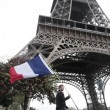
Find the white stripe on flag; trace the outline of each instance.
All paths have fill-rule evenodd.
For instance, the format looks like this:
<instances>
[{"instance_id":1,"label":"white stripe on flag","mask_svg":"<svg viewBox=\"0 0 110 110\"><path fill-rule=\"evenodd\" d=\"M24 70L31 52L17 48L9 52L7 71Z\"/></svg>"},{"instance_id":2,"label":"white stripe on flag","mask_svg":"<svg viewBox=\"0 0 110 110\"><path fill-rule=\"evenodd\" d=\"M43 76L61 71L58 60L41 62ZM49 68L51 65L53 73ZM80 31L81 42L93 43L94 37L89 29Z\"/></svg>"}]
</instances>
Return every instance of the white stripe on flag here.
<instances>
[{"instance_id":1,"label":"white stripe on flag","mask_svg":"<svg viewBox=\"0 0 110 110\"><path fill-rule=\"evenodd\" d=\"M20 65L14 67L17 74L22 74L24 78L35 77L39 75L37 74L35 74L28 63L27 62Z\"/></svg>"}]
</instances>

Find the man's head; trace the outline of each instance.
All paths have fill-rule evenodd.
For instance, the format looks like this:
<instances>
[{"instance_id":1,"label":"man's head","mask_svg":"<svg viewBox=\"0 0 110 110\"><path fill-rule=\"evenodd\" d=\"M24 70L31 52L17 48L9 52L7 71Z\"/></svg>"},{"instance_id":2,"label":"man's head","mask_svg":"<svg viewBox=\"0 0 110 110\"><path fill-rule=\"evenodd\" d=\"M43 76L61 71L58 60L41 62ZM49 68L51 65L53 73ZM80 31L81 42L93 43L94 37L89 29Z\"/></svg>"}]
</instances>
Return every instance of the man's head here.
<instances>
[{"instance_id":1,"label":"man's head","mask_svg":"<svg viewBox=\"0 0 110 110\"><path fill-rule=\"evenodd\" d=\"M59 90L62 91L64 90L64 85L62 84L60 85L59 86Z\"/></svg>"}]
</instances>

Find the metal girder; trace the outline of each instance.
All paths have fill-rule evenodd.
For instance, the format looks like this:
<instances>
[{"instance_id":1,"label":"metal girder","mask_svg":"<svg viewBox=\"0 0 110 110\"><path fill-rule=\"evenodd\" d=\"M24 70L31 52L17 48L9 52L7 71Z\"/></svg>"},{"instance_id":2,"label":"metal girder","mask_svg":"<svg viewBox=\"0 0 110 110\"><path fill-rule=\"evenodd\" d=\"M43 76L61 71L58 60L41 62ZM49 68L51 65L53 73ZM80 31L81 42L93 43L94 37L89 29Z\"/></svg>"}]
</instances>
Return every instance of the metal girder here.
<instances>
[{"instance_id":1,"label":"metal girder","mask_svg":"<svg viewBox=\"0 0 110 110\"><path fill-rule=\"evenodd\" d=\"M72 5L71 7L72 3L72 0L57 0L55 5L51 13L52 13L51 16L57 18L65 19L69 19L70 18L70 14L71 10L70 12Z\"/></svg>"},{"instance_id":2,"label":"metal girder","mask_svg":"<svg viewBox=\"0 0 110 110\"><path fill-rule=\"evenodd\" d=\"M95 25L105 27L110 27L110 21L101 8L96 0L82 0L84 1L78 0L53 0L56 2L53 2L53 4L51 14L52 17L64 19L70 20L76 20L76 22L79 18L82 18L82 20L80 19L80 21L86 23ZM75 16L79 16L76 19L75 18Z\"/></svg>"},{"instance_id":3,"label":"metal girder","mask_svg":"<svg viewBox=\"0 0 110 110\"><path fill-rule=\"evenodd\" d=\"M87 0L88 5L90 9L86 17L85 22L89 22L88 23L100 26L105 27L110 27L110 21L101 8L96 0Z\"/></svg>"}]
</instances>

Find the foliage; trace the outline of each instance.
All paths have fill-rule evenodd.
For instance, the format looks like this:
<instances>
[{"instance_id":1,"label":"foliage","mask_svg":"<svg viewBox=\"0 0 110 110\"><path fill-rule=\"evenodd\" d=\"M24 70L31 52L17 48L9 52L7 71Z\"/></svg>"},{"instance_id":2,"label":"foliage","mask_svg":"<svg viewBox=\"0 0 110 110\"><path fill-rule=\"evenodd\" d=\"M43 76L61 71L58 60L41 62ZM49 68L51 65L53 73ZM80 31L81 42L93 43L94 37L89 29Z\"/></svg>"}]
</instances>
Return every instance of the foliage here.
<instances>
[{"instance_id":1,"label":"foliage","mask_svg":"<svg viewBox=\"0 0 110 110\"><path fill-rule=\"evenodd\" d=\"M8 106L12 103L13 99L12 98L15 93L15 91L12 92L12 87L9 81L9 77L10 78L8 73L7 72L8 68L9 69L6 64L5 64L1 62L0 65L0 105L7 107Z\"/></svg>"},{"instance_id":2,"label":"foliage","mask_svg":"<svg viewBox=\"0 0 110 110\"><path fill-rule=\"evenodd\" d=\"M13 84L10 84L9 80L10 78L9 73L9 69L11 66L15 66L20 64L26 61L24 59L19 57L20 58L12 59L6 63L0 62L0 89L1 87L0 92L0 105L6 106L6 107L10 105L13 101L13 97L18 94L22 94L27 97L30 98L36 99L43 102L44 98L47 97L50 103L54 103L55 101L54 92L56 92L56 84L53 82L58 78L54 75L44 76L40 77L25 79L17 81Z\"/></svg>"}]
</instances>

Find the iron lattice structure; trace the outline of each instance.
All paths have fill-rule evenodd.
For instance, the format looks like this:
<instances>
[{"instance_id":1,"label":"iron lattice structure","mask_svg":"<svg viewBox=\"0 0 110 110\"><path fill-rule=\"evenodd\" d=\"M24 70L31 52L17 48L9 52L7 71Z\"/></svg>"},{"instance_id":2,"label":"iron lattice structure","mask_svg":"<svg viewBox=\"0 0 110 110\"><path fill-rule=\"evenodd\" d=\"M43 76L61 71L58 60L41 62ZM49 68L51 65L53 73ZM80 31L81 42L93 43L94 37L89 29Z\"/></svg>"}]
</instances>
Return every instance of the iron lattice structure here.
<instances>
[{"instance_id":1,"label":"iron lattice structure","mask_svg":"<svg viewBox=\"0 0 110 110\"><path fill-rule=\"evenodd\" d=\"M43 16L39 16L38 26L37 29L36 35L18 54L14 57L20 56L29 59L33 58L36 54L41 53L48 64L51 65L53 70L55 70L55 74L59 74L60 82L67 83L72 85L79 89L84 96L87 104L87 109L90 110L107 110L107 107L105 101L104 92L105 86L107 82L110 78L110 30L109 28L110 22L109 20L102 10L98 4L96 0L54 0L53 3L51 10L51 17Z\"/></svg>"}]
</instances>

